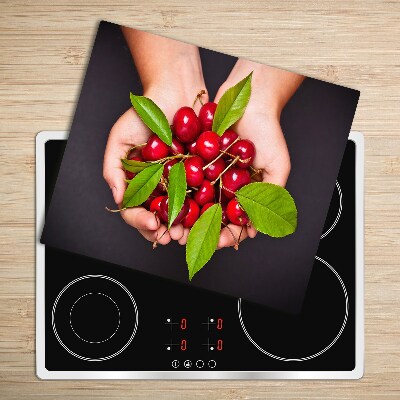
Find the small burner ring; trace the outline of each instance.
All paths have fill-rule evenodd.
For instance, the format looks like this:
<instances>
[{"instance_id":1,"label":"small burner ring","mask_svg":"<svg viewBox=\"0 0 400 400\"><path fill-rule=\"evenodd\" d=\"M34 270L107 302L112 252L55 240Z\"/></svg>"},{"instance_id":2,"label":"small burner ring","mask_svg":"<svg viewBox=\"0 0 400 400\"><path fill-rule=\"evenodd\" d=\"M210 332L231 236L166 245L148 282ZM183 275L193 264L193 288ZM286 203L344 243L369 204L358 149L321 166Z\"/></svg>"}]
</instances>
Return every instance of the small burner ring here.
<instances>
[{"instance_id":1,"label":"small burner ring","mask_svg":"<svg viewBox=\"0 0 400 400\"><path fill-rule=\"evenodd\" d=\"M87 343L93 343L91 344L98 343L103 343L109 340L115 335L119 328L121 321L121 314L118 306L116 302L109 296L103 293L94 293L90 292L83 295L78 298L73 304L70 311L70 316L69 323L70 321L70 326L75 335L81 340ZM118 321L117 326L114 331L110 336L105 339L97 341L93 341L85 339L78 334L74 328L72 322L72 313L75 306L79 301L85 297L90 295L94 295L95 294L103 296L111 301L117 310L118 314Z\"/></svg>"}]
</instances>

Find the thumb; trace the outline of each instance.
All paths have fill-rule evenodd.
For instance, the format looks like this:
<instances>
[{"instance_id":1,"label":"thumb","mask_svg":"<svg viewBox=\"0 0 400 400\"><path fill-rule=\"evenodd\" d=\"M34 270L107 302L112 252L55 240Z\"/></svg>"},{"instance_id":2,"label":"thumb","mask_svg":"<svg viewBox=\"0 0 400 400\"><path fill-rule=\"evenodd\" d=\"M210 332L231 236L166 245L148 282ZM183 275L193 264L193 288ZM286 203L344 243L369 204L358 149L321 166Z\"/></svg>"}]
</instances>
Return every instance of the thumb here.
<instances>
[{"instance_id":1,"label":"thumb","mask_svg":"<svg viewBox=\"0 0 400 400\"><path fill-rule=\"evenodd\" d=\"M125 177L125 173L122 167L121 162L121 158L123 158L124 151L122 149L118 152L112 145L112 142L107 144L107 145L104 157L103 166L103 176L112 191L113 196L115 203L119 205L123 200L123 196L126 188Z\"/></svg>"},{"instance_id":2,"label":"thumb","mask_svg":"<svg viewBox=\"0 0 400 400\"><path fill-rule=\"evenodd\" d=\"M104 177L112 192L114 200L117 205L121 204L123 200L123 196L126 188L126 184L124 180L125 179L125 175L124 171L120 168L112 170L103 173Z\"/></svg>"}]
</instances>

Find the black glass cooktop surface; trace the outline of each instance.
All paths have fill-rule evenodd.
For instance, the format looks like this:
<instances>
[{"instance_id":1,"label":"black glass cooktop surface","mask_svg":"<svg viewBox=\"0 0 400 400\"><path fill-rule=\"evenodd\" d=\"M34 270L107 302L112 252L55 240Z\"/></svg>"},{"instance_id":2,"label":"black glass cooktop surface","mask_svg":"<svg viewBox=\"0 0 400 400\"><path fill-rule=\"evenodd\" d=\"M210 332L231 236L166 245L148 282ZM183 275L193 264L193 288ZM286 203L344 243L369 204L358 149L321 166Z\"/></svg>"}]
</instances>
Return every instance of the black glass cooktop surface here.
<instances>
[{"instance_id":1,"label":"black glass cooktop surface","mask_svg":"<svg viewBox=\"0 0 400 400\"><path fill-rule=\"evenodd\" d=\"M44 367L48 378L53 372L74 371L132 371L132 375L114 377L218 378L313 377L300 374L304 371L339 371L344 374L336 377L353 377L356 366L356 143L349 139L339 174L301 313L294 315L280 312L248 302L177 283L112 264L44 246ZM45 145L45 201L48 206L66 140L50 140ZM277 371L276 376L250 375L248 371ZM288 371L296 371L299 375L284 375ZM251 265L243 265L243 269L251 269ZM89 377L104 377L95 373ZM190 376L189 372L203 373ZM145 373L139 376L133 372ZM134 249L131 256L135 258Z\"/></svg>"}]
</instances>

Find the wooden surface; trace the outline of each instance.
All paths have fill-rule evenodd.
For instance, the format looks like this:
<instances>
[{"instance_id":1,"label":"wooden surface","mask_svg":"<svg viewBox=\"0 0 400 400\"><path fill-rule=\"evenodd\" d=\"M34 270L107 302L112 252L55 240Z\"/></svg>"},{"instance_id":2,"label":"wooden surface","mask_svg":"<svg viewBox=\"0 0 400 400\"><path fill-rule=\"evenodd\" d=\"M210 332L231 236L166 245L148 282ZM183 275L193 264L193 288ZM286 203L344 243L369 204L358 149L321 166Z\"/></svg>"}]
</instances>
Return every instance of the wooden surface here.
<instances>
[{"instance_id":1,"label":"wooden surface","mask_svg":"<svg viewBox=\"0 0 400 400\"><path fill-rule=\"evenodd\" d=\"M89 1L83 5L81 0L59 2L54 0L18 1L0 0L0 179L0 399L61 398L210 399L317 398L400 398L400 263L399 259L400 225L400 1L310 1L306 2L249 0L199 1ZM35 323L35 258L34 139L37 132L43 130L67 130L71 122L97 25L102 18L228 53L277 66L361 90L361 96L353 127L365 134L366 143L365 214L365 377L359 381L197 381L87 381L73 382L66 381L44 382L35 377Z\"/></svg>"}]
</instances>

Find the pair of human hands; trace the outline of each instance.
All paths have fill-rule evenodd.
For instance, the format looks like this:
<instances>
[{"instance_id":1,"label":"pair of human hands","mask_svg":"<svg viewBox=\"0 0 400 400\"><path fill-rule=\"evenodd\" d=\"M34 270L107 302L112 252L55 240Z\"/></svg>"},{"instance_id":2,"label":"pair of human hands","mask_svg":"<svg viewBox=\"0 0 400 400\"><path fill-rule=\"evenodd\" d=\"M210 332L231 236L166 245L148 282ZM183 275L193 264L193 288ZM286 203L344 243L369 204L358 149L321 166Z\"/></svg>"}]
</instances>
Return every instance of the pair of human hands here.
<instances>
[{"instance_id":1,"label":"pair of human hands","mask_svg":"<svg viewBox=\"0 0 400 400\"><path fill-rule=\"evenodd\" d=\"M243 116L233 127L241 138L250 140L254 143L256 150L253 166L262 171L262 177L263 181L285 186L290 170L290 159L285 139L280 124L280 116L281 108L278 101L268 89L268 70L264 70L257 64L247 62L241 65L239 61L228 78L221 86L214 100L217 103L225 91L241 80L253 69L252 91L249 103ZM126 186L125 173L122 167L121 160L133 146L147 142L151 132L142 121L133 108L129 108L116 122L110 132L104 156L103 175L111 190L116 203L120 208ZM171 240L176 240L182 245L186 244L189 230L180 224L172 227L167 232L167 227L149 211L142 207L136 207L120 211L125 222L138 230L147 240L164 245L168 244ZM204 81L197 79L181 88L178 76L176 81L162 82L158 85L154 83L143 95L151 99L163 110L170 124L176 111L183 106L191 105L196 94L200 90L205 88ZM231 224L221 230L218 248L235 246L237 238L243 240L247 237L254 238L257 232L251 225L241 231L241 227ZM202 98L203 101L209 101L206 93ZM194 110L198 112L200 106L197 102Z\"/></svg>"}]
</instances>

